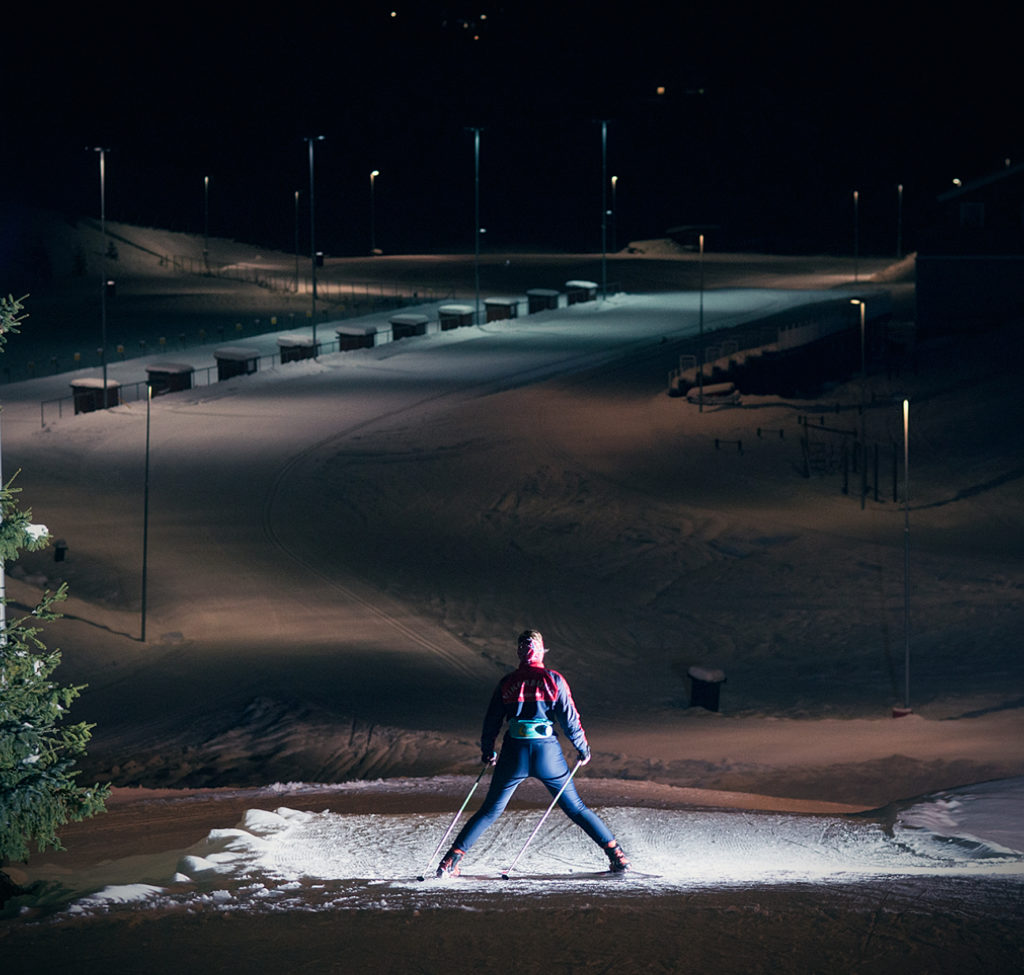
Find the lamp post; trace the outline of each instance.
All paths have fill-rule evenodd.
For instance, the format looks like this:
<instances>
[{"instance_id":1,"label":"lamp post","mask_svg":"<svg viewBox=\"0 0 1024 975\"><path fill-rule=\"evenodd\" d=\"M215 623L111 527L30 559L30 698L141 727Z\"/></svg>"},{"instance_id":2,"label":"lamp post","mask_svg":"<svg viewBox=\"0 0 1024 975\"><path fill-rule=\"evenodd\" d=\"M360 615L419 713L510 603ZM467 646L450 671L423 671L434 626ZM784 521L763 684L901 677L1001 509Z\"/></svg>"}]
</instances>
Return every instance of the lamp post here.
<instances>
[{"instance_id":1,"label":"lamp post","mask_svg":"<svg viewBox=\"0 0 1024 975\"><path fill-rule=\"evenodd\" d=\"M480 272L479 268L480 258L480 140L481 127L473 127L468 130L474 132L474 264L475 298L474 323L478 324L480 320Z\"/></svg>"},{"instance_id":2,"label":"lamp post","mask_svg":"<svg viewBox=\"0 0 1024 975\"><path fill-rule=\"evenodd\" d=\"M100 147L93 147L92 151L99 153L100 211L100 218L103 255L101 259L102 274L101 279L101 345L100 352L103 386L103 407L107 407L107 359L106 354L107 330L106 295L108 285L106 271L106 263L108 247L106 232L105 185L105 158L107 149Z\"/></svg>"},{"instance_id":3,"label":"lamp post","mask_svg":"<svg viewBox=\"0 0 1024 975\"><path fill-rule=\"evenodd\" d=\"M860 370L862 382L866 376L865 339L865 321L866 305L864 299L850 299L851 304L859 306L860 349Z\"/></svg>"},{"instance_id":4,"label":"lamp post","mask_svg":"<svg viewBox=\"0 0 1024 975\"><path fill-rule=\"evenodd\" d=\"M317 291L316 278L317 256L315 239L314 150L315 143L326 138L322 135L304 138L308 145L309 175L310 211L311 278L311 301L312 335L314 352L316 348L316 335L317 331L316 310Z\"/></svg>"},{"instance_id":5,"label":"lamp post","mask_svg":"<svg viewBox=\"0 0 1024 975\"><path fill-rule=\"evenodd\" d=\"M854 281L857 282L859 274L859 191L854 189L853 194L854 246Z\"/></svg>"},{"instance_id":6,"label":"lamp post","mask_svg":"<svg viewBox=\"0 0 1024 975\"><path fill-rule=\"evenodd\" d=\"M617 205L616 201L617 193L617 185L618 177L614 174L610 179L611 191L611 232L612 236L611 249L613 253L617 253Z\"/></svg>"},{"instance_id":7,"label":"lamp post","mask_svg":"<svg viewBox=\"0 0 1024 975\"><path fill-rule=\"evenodd\" d=\"M897 241L896 256L897 260L902 259L903 253L902 233L903 211L903 183L897 184Z\"/></svg>"},{"instance_id":8,"label":"lamp post","mask_svg":"<svg viewBox=\"0 0 1024 975\"><path fill-rule=\"evenodd\" d=\"M376 169L370 172L370 240L371 246L370 250L371 256L376 255L375 230L375 178L381 174Z\"/></svg>"},{"instance_id":9,"label":"lamp post","mask_svg":"<svg viewBox=\"0 0 1024 975\"><path fill-rule=\"evenodd\" d=\"M145 441L143 526L142 560L140 642L146 642L147 583L148 557L149 488L150 484L150 428L151 402L153 392L151 382L147 382L146 432Z\"/></svg>"},{"instance_id":10,"label":"lamp post","mask_svg":"<svg viewBox=\"0 0 1024 975\"><path fill-rule=\"evenodd\" d=\"M299 266L300 257L299 238L299 204L300 190L294 190L294 241L295 263L295 293L298 294L299 288L299 277L300 273Z\"/></svg>"},{"instance_id":11,"label":"lamp post","mask_svg":"<svg viewBox=\"0 0 1024 975\"><path fill-rule=\"evenodd\" d=\"M601 235L602 257L601 265L602 287L602 301L607 298L607 278L606 267L607 245L607 189L608 185L607 172L607 120L601 120L602 187L601 214Z\"/></svg>"},{"instance_id":12,"label":"lamp post","mask_svg":"<svg viewBox=\"0 0 1024 975\"><path fill-rule=\"evenodd\" d=\"M208 205L209 197L209 176L204 176L204 248L203 252L204 262L204 266L208 269L209 257L209 209Z\"/></svg>"},{"instance_id":13,"label":"lamp post","mask_svg":"<svg viewBox=\"0 0 1024 975\"><path fill-rule=\"evenodd\" d=\"M901 714L911 713L910 697L910 527L909 521L910 501L909 462L909 399L903 399L904 455L904 620L905 642L905 673L904 708Z\"/></svg>"},{"instance_id":14,"label":"lamp post","mask_svg":"<svg viewBox=\"0 0 1024 975\"><path fill-rule=\"evenodd\" d=\"M703 381L704 359L704 240L704 234L699 234L699 310L699 341L698 392L699 412L703 413Z\"/></svg>"}]
</instances>

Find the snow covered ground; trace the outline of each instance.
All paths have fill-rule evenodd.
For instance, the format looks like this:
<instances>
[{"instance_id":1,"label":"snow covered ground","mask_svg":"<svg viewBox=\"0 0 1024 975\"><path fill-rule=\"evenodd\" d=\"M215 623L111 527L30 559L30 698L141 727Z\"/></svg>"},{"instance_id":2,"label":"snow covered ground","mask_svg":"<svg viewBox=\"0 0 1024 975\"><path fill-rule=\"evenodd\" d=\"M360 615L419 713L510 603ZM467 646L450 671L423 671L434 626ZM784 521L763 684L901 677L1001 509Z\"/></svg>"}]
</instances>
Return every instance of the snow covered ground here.
<instances>
[{"instance_id":1,"label":"snow covered ground","mask_svg":"<svg viewBox=\"0 0 1024 975\"><path fill-rule=\"evenodd\" d=\"M886 817L804 815L715 809L610 808L601 812L619 836L630 836L629 852L640 871L624 877L608 876L600 852L559 813L550 820L506 881L501 878L542 816L539 810L515 810L504 817L473 850L459 879L419 883L417 875L432 877L437 860L434 848L452 821L450 814L355 814L313 810L325 791L368 790L360 785L305 789L317 800L299 807L251 808L230 828L216 828L185 849L123 856L76 872L53 866L30 872L47 892L23 900L30 912L63 911L66 916L93 916L119 910L153 911L210 909L222 911L357 910L433 906L470 906L481 896L507 892L533 897L573 892L595 899L642 891L648 896L713 887L844 882L886 878L971 878L1024 880L1024 825L1017 816L1024 800L1024 780L1018 779L953 790L916 801ZM390 791L429 793L438 785L430 779L372 783L372 792L385 798ZM301 798L304 790L292 784L264 789L261 800L277 791ZM473 778L459 777L447 785L468 793Z\"/></svg>"},{"instance_id":2,"label":"snow covered ground","mask_svg":"<svg viewBox=\"0 0 1024 975\"><path fill-rule=\"evenodd\" d=\"M1021 340L1002 332L920 348L913 373L869 376L866 433L899 440L899 399L912 396L912 716L890 717L903 698L904 510L890 500L843 494L837 471L801 476L798 417L838 426L858 422L859 382L800 403L746 395L739 406L704 411L666 393L666 375L697 328L697 294L685 290L640 294L298 363L152 400L146 641L139 639L145 401L75 418L40 406L68 393L69 374L2 386L4 459L36 516L69 545L64 562L45 552L8 567L8 597L27 607L44 587L68 580L72 595L50 641L63 649L62 681L89 684L73 715L97 723L84 775L124 786L107 816L67 828L68 853L33 856L23 875L46 885L0 926L0 947L25 971L65 962L83 971L235 970L241 956L281 970L447 971L453 956L481 971L508 969L502 939L546 945L546 958L567 971L649 971L698 964L724 971L897 970L1011 970L1022 966L1022 671L1020 429L989 421L1015 405ZM443 886L415 882L474 775L479 718L493 683L508 666L515 632L538 626L574 690L595 752L580 791L613 825L644 877L587 878L601 863L556 814L523 861L520 880L497 880L546 803L529 790L473 851L466 880ZM717 288L704 296L708 331L838 290L832 265L820 274ZM697 664L724 669L721 713L688 707L687 667ZM153 356L110 367L123 384L140 380ZM168 358L209 365L211 347L167 353ZM275 349L277 333L245 339Z\"/></svg>"}]
</instances>

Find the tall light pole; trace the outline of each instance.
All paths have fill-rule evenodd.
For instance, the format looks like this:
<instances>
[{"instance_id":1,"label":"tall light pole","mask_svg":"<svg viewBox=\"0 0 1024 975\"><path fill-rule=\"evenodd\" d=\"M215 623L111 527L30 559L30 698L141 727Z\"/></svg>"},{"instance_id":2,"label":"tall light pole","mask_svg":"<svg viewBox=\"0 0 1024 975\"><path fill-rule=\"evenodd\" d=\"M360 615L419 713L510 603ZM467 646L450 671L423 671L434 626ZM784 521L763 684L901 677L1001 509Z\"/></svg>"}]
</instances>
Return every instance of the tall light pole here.
<instances>
[{"instance_id":1,"label":"tall light pole","mask_svg":"<svg viewBox=\"0 0 1024 975\"><path fill-rule=\"evenodd\" d=\"M381 174L376 169L370 172L370 240L371 246L370 251L371 255L376 255L375 228L375 178Z\"/></svg>"},{"instance_id":2,"label":"tall light pole","mask_svg":"<svg viewBox=\"0 0 1024 975\"><path fill-rule=\"evenodd\" d=\"M601 213L602 275L602 301L607 298L607 276L606 267L607 245L607 189L608 185L607 172L607 120L601 120L601 137L602 171L601 183L602 187Z\"/></svg>"},{"instance_id":3,"label":"tall light pole","mask_svg":"<svg viewBox=\"0 0 1024 975\"><path fill-rule=\"evenodd\" d=\"M315 184L314 169L314 144L325 139L323 135L304 138L308 144L309 170L310 216L311 268L311 286L312 304L311 308L313 348L315 352L317 331L316 310L317 291L316 278L317 256L315 241L315 201L314 188Z\"/></svg>"},{"instance_id":4,"label":"tall light pole","mask_svg":"<svg viewBox=\"0 0 1024 975\"><path fill-rule=\"evenodd\" d=\"M618 177L614 174L610 179L611 191L611 200L612 238L611 249L613 253L617 253L617 206L616 202Z\"/></svg>"},{"instance_id":5,"label":"tall light pole","mask_svg":"<svg viewBox=\"0 0 1024 975\"><path fill-rule=\"evenodd\" d=\"M903 185L901 182L897 187L897 251L896 256L898 260L902 259L903 253L902 233L903 213Z\"/></svg>"},{"instance_id":6,"label":"tall light pole","mask_svg":"<svg viewBox=\"0 0 1024 975\"><path fill-rule=\"evenodd\" d=\"M859 191L854 189L853 195L854 245L854 281L857 282L859 274Z\"/></svg>"},{"instance_id":7,"label":"tall light pole","mask_svg":"<svg viewBox=\"0 0 1024 975\"><path fill-rule=\"evenodd\" d=\"M299 206L300 190L294 190L294 241L295 263L295 293L298 294L299 290L299 277L300 273L299 266L299 255L300 251L299 240Z\"/></svg>"},{"instance_id":8,"label":"tall light pole","mask_svg":"<svg viewBox=\"0 0 1024 975\"><path fill-rule=\"evenodd\" d=\"M906 712L910 712L910 612L909 608L910 600L910 530L909 521L910 499L909 464L909 400L904 398L903 405L904 448L904 618L905 642L905 673L904 706Z\"/></svg>"},{"instance_id":9,"label":"tall light pole","mask_svg":"<svg viewBox=\"0 0 1024 975\"><path fill-rule=\"evenodd\" d=\"M475 297L474 324L480 324L480 275L479 271L480 251L480 136L482 129L478 127L473 127L468 130L474 132L474 263Z\"/></svg>"},{"instance_id":10,"label":"tall light pole","mask_svg":"<svg viewBox=\"0 0 1024 975\"><path fill-rule=\"evenodd\" d=\"M862 380L866 377L865 338L865 312L866 304L864 300L860 299L850 299L851 304L859 306L860 348L860 369Z\"/></svg>"},{"instance_id":11,"label":"tall light pole","mask_svg":"<svg viewBox=\"0 0 1024 975\"><path fill-rule=\"evenodd\" d=\"M108 246L106 231L105 185L105 158L107 149L100 147L92 147L99 155L100 209L100 219L103 254L101 258L101 267L102 271L101 282L101 346L100 351L103 385L103 408L107 408L107 357L106 353L107 337L107 324L106 301L107 284L106 265Z\"/></svg>"},{"instance_id":12,"label":"tall light pole","mask_svg":"<svg viewBox=\"0 0 1024 975\"><path fill-rule=\"evenodd\" d=\"M204 248L203 253L204 261L204 265L208 267L209 257L209 176L204 176Z\"/></svg>"},{"instance_id":13,"label":"tall light pole","mask_svg":"<svg viewBox=\"0 0 1024 975\"><path fill-rule=\"evenodd\" d=\"M141 582L141 607L140 642L146 642L147 588L148 556L149 491L150 483L150 423L152 392L152 384L147 381L146 435L145 440L144 488L143 521L142 567Z\"/></svg>"},{"instance_id":14,"label":"tall light pole","mask_svg":"<svg viewBox=\"0 0 1024 975\"><path fill-rule=\"evenodd\" d=\"M699 234L699 319L699 341L698 392L699 412L703 413L703 381L704 357L704 234Z\"/></svg>"}]
</instances>

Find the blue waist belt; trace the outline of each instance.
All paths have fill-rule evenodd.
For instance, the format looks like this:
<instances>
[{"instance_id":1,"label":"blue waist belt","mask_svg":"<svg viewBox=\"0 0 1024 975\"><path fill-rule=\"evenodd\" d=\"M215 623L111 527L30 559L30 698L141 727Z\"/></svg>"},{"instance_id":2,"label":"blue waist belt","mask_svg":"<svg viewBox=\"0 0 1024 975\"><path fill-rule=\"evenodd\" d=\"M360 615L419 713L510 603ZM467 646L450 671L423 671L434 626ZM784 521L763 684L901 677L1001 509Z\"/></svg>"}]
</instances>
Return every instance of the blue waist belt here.
<instances>
[{"instance_id":1,"label":"blue waist belt","mask_svg":"<svg viewBox=\"0 0 1024 975\"><path fill-rule=\"evenodd\" d=\"M554 728L550 721L539 719L514 719L510 721L509 730L510 736L517 739L540 739L549 738L554 735Z\"/></svg>"}]
</instances>

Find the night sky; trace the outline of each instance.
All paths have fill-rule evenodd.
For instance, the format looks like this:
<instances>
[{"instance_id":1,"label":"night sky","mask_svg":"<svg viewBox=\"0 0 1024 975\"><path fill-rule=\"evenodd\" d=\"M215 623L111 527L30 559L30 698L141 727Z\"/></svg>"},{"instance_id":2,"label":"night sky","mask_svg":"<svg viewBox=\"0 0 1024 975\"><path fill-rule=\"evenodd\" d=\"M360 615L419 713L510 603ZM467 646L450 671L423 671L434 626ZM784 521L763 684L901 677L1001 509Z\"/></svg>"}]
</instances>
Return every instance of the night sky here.
<instances>
[{"instance_id":1,"label":"night sky","mask_svg":"<svg viewBox=\"0 0 1024 975\"><path fill-rule=\"evenodd\" d=\"M27 201L72 213L99 216L99 159L85 147L106 147L106 217L202 234L208 216L210 234L292 250L296 228L294 192L300 191L300 250L308 250L308 135L326 136L316 147L316 243L330 256L366 254L370 247L370 171L377 169L373 212L376 244L386 253L473 250L474 126L481 126L480 203L485 247L599 251L601 244L601 119L607 120L606 177L617 176L615 226L609 220L608 245L663 235L669 226L708 225L708 248L850 253L853 246L853 190L859 190L859 240L863 254L895 251L897 184L904 184L906 244L931 203L954 179L981 176L1022 155L1022 77L1018 35L995 5L973 4L957 9L905 4L804 7L736 4L540 4L368 3L191 8L187 4L38 6L34 13L5 13L2 170L4 201Z\"/></svg>"}]
</instances>

